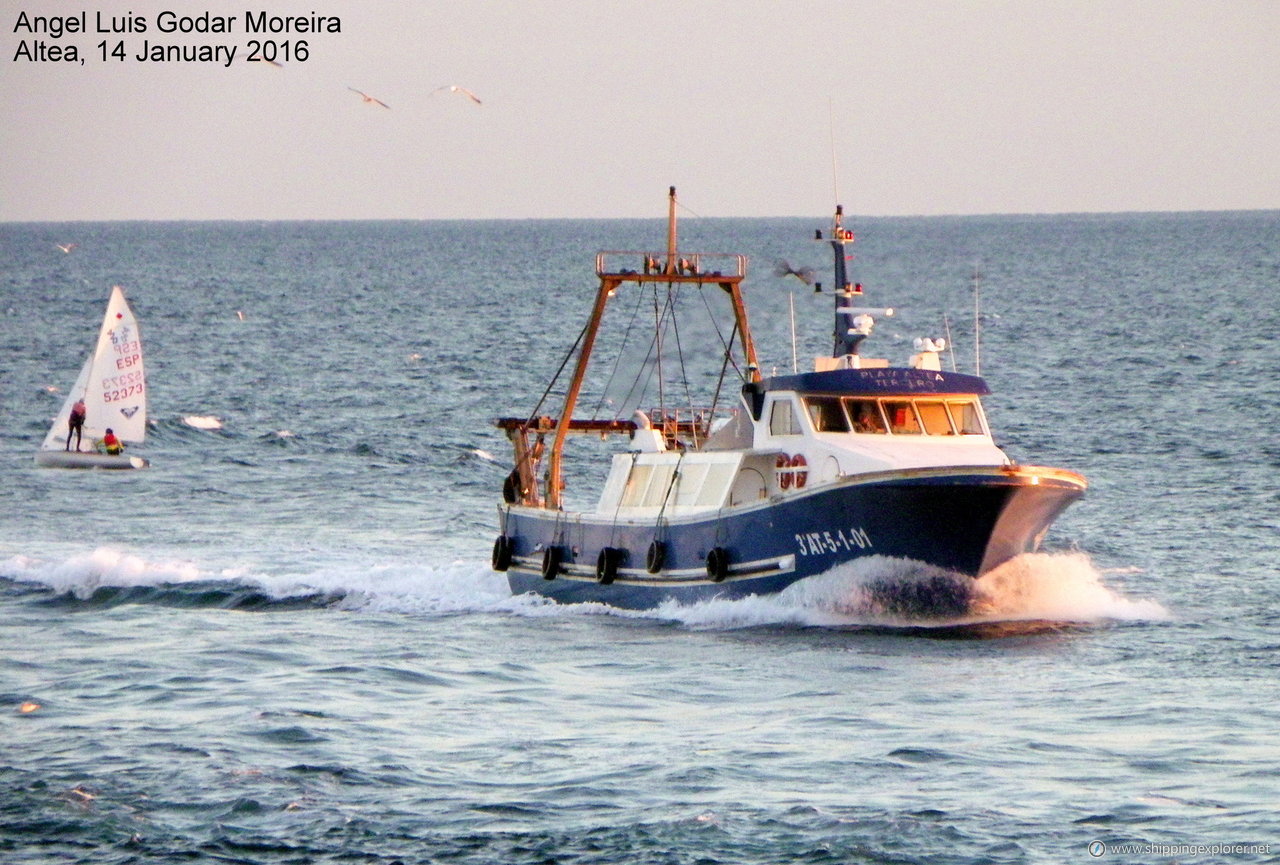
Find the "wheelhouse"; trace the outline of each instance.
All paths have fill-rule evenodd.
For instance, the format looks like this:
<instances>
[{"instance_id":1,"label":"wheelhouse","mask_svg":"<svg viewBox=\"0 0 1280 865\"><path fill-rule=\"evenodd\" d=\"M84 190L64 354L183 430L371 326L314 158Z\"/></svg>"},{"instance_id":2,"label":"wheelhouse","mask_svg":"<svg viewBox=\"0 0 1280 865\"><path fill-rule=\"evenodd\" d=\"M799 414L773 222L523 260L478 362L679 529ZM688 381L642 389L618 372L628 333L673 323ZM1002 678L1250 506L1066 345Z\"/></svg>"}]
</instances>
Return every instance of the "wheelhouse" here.
<instances>
[{"instance_id":1,"label":"wheelhouse","mask_svg":"<svg viewBox=\"0 0 1280 865\"><path fill-rule=\"evenodd\" d=\"M868 397L864 396L802 395L801 401L815 433L849 433L875 435L986 436L988 432L978 397L968 396L946 397ZM772 407L775 412L791 403L775 402ZM771 429L775 425L771 416Z\"/></svg>"}]
</instances>

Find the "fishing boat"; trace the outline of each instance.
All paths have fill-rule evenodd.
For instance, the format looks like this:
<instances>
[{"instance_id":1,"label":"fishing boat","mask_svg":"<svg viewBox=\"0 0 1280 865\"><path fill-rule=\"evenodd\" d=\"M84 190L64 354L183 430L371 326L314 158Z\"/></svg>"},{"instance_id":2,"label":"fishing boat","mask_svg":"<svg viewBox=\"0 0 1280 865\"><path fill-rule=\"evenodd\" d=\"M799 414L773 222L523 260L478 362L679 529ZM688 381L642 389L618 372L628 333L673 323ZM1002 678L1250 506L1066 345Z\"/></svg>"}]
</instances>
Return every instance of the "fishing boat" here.
<instances>
[{"instance_id":1,"label":"fishing boat","mask_svg":"<svg viewBox=\"0 0 1280 865\"><path fill-rule=\"evenodd\" d=\"M668 603L775 593L796 582L868 555L908 560L931 572L979 577L1014 557L1037 549L1054 518L1086 490L1085 478L1069 470L1016 464L994 443L980 400L990 392L982 377L942 369L943 340L921 339L906 366L862 354L877 318L893 311L864 305L861 285L848 279L847 246L855 241L838 206L826 238L834 261L835 338L831 356L815 358L813 371L762 376L742 289L747 257L678 251L676 189L669 194L667 245L663 252L600 252L595 259L599 284L558 414L541 414L542 403L527 417L502 417L494 421L513 443L515 467L505 481L492 562L516 594L531 592L568 603L593 601L643 610ZM723 292L733 322L719 344L725 369L738 376L741 391L728 407L661 406L625 418L576 416L606 307L629 289L668 297L691 290ZM586 493L597 498L593 508L567 505L566 444L574 436L618 438L604 482Z\"/></svg>"},{"instance_id":2,"label":"fishing boat","mask_svg":"<svg viewBox=\"0 0 1280 865\"><path fill-rule=\"evenodd\" d=\"M147 467L150 462L143 457L123 452L111 453L103 441L109 430L122 443L141 444L145 438L147 419L147 399L142 347L137 320L120 287L115 285L112 289L96 343L35 456L35 464L42 467L75 468L136 469ZM77 402L84 402L84 419L79 435L72 435L69 419Z\"/></svg>"}]
</instances>

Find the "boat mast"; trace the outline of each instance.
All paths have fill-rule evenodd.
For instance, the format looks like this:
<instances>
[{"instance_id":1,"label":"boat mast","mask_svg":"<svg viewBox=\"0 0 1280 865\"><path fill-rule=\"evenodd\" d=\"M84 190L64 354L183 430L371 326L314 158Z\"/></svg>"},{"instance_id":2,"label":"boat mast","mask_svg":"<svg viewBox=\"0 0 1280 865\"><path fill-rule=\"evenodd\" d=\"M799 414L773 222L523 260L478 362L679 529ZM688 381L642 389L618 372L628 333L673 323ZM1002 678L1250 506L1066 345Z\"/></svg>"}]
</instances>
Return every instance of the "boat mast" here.
<instances>
[{"instance_id":1,"label":"boat mast","mask_svg":"<svg viewBox=\"0 0 1280 865\"><path fill-rule=\"evenodd\" d=\"M855 241L854 232L843 227L843 205L836 205L829 241L833 252L835 288L835 317L833 358L848 357L856 367L860 344L870 335L874 322L872 317L877 315L890 316L894 315L893 308L875 308L854 306L855 302L862 300L863 292L861 283L851 283L848 274L845 247ZM821 241L823 233L819 229L815 234L815 239Z\"/></svg>"},{"instance_id":2,"label":"boat mast","mask_svg":"<svg viewBox=\"0 0 1280 865\"><path fill-rule=\"evenodd\" d=\"M677 206L675 186L669 189L668 230L666 261L659 263L655 255L643 254L642 269L609 269L607 258L615 253L598 253L597 270L600 283L562 409L556 422L545 475L545 494L542 507L560 510L563 501L562 454L566 439L571 431L615 432L634 428L629 421L607 424L605 430L598 422L573 420L573 416L608 300L623 283L688 283L700 285L717 284L730 295L735 321L735 329L741 336L748 381L759 382L761 377L740 283L745 276L746 256L695 254L685 258L679 257L677 241ZM707 273L702 270L703 260L712 257L729 258L732 266L727 274L718 270ZM528 422L500 419L499 424L510 431L528 430Z\"/></svg>"},{"instance_id":3,"label":"boat mast","mask_svg":"<svg viewBox=\"0 0 1280 865\"><path fill-rule=\"evenodd\" d=\"M667 246L667 257L665 271L668 275L677 273L678 264L677 249L677 223L676 190L675 186L669 186L669 200Z\"/></svg>"},{"instance_id":4,"label":"boat mast","mask_svg":"<svg viewBox=\"0 0 1280 865\"><path fill-rule=\"evenodd\" d=\"M853 232L842 226L843 207L837 203L833 220L829 242L833 251L835 290L835 320L833 358L856 354L862 338L857 337L852 304L856 296L861 295L861 286L851 286L847 273L846 246L854 240Z\"/></svg>"}]
</instances>

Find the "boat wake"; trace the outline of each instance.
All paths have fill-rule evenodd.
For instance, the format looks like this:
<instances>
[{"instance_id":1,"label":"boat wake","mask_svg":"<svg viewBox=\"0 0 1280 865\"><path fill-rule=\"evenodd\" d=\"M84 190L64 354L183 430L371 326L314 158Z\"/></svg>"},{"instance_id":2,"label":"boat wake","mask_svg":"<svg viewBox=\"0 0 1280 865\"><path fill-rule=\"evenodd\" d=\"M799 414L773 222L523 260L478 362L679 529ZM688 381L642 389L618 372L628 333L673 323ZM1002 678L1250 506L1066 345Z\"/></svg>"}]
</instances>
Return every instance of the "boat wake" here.
<instances>
[{"instance_id":1,"label":"boat wake","mask_svg":"<svg viewBox=\"0 0 1280 865\"><path fill-rule=\"evenodd\" d=\"M838 566L826 573L797 582L776 596L756 597L733 601L712 601L688 607L666 607L660 611L693 627L747 627L785 624L806 627L910 629L945 635L1004 635L1113 621L1158 621L1170 618L1167 610L1154 600L1132 600L1103 584L1102 575L1084 554L1023 554L977 580L908 560L872 556Z\"/></svg>"},{"instance_id":2,"label":"boat wake","mask_svg":"<svg viewBox=\"0 0 1280 865\"><path fill-rule=\"evenodd\" d=\"M206 431L214 431L223 429L224 425L222 419L211 415L184 415L181 419L184 424L196 429Z\"/></svg>"},{"instance_id":3,"label":"boat wake","mask_svg":"<svg viewBox=\"0 0 1280 865\"><path fill-rule=\"evenodd\" d=\"M61 561L47 561L19 555L0 562L0 580L11 580L8 591L38 594L41 601L91 608L131 603L186 607L215 607L231 609L332 608L426 614L501 609L513 601L504 577L470 562L434 568L415 562L330 561L306 570L280 570L250 566L211 568L190 561L153 559L110 548L102 547Z\"/></svg>"},{"instance_id":4,"label":"boat wake","mask_svg":"<svg viewBox=\"0 0 1280 865\"><path fill-rule=\"evenodd\" d=\"M671 602L651 611L622 610L597 603L562 605L534 595L511 596L505 577L476 562L461 561L434 566L415 561L331 561L306 570L283 571L244 567L211 569L181 560L152 560L106 547L58 561L45 561L19 556L0 562L0 577L11 582L5 590L37 594L40 602L90 608L135 604L251 610L324 608L429 615L475 612L537 617L599 615L673 622L698 631L770 627L921 630L938 635L1000 635L1111 621L1160 621L1170 616L1155 600L1131 600L1103 583L1103 576L1084 554L1032 554L1020 556L977 580L906 560L870 556L801 581L774 595L684 604Z\"/></svg>"}]
</instances>

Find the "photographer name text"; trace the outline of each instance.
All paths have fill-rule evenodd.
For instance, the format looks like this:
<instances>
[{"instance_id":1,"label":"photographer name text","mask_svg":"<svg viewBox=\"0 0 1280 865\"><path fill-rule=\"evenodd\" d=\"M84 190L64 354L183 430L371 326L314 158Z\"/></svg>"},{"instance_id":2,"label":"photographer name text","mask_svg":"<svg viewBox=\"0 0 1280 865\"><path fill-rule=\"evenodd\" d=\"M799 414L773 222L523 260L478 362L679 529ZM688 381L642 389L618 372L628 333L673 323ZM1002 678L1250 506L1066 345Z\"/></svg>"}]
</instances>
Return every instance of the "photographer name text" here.
<instances>
[{"instance_id":1,"label":"photographer name text","mask_svg":"<svg viewBox=\"0 0 1280 865\"><path fill-rule=\"evenodd\" d=\"M313 35L342 33L341 18L329 15L274 15L266 11L246 10L243 15L163 11L151 18L133 13L117 14L85 10L67 15L32 15L19 10L11 31L20 37L12 60L16 62L48 63L125 62L152 63L213 63L228 67L238 60L275 63L306 61L311 53ZM230 37L211 42L202 38L210 35ZM95 43L93 37L106 37Z\"/></svg>"}]
</instances>

